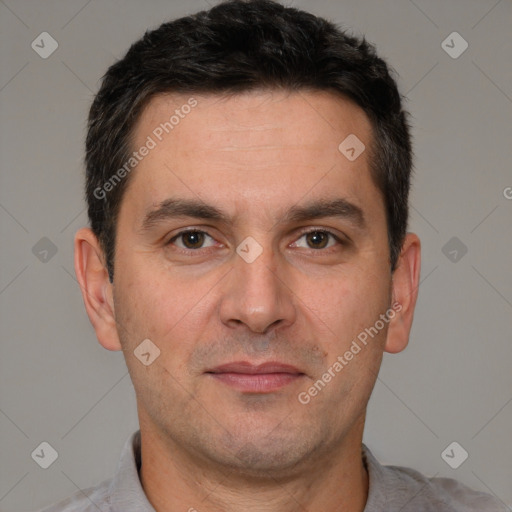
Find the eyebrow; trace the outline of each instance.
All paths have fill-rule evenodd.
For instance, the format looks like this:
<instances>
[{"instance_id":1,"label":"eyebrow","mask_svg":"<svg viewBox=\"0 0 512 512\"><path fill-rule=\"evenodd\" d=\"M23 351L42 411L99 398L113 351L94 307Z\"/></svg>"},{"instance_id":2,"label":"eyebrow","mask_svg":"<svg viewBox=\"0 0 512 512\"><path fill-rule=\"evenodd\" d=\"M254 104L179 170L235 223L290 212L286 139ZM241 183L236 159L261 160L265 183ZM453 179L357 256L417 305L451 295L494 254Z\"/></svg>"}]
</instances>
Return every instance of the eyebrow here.
<instances>
[{"instance_id":1,"label":"eyebrow","mask_svg":"<svg viewBox=\"0 0 512 512\"><path fill-rule=\"evenodd\" d=\"M170 198L161 202L157 207L146 214L142 223L142 230L146 231L161 223L175 218L186 217L216 221L227 225L232 222L231 216L216 207L199 200ZM343 198L337 198L326 200L317 200L301 205L294 205L287 210L280 222L286 222L290 223L307 221L320 218L333 217L348 221L356 227L362 229L366 228L365 215L360 207Z\"/></svg>"}]
</instances>

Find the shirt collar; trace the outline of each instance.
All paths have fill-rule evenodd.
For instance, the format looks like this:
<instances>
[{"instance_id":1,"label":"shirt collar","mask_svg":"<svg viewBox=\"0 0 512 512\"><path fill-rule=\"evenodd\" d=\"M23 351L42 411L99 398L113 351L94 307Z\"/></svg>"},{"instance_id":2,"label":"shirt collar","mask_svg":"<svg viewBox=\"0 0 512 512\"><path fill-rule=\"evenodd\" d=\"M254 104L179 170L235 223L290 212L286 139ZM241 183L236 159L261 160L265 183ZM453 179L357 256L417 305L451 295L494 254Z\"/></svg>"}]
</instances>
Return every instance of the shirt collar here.
<instances>
[{"instance_id":1,"label":"shirt collar","mask_svg":"<svg viewBox=\"0 0 512 512\"><path fill-rule=\"evenodd\" d=\"M149 502L145 494L140 481L139 472L141 464L141 439L139 430L130 436L124 445L116 473L110 485L109 499L112 512L156 512ZM368 472L369 484L368 496L365 511L382 509L386 502L385 485L383 485L387 476L382 466L363 443L362 448L363 462Z\"/></svg>"},{"instance_id":2,"label":"shirt collar","mask_svg":"<svg viewBox=\"0 0 512 512\"><path fill-rule=\"evenodd\" d=\"M382 465L377 460L366 445L362 444L362 453L363 461L368 473L368 495L366 504L363 512L367 512L375 510L383 510L387 500L386 491L388 487L386 481L389 476Z\"/></svg>"},{"instance_id":3,"label":"shirt collar","mask_svg":"<svg viewBox=\"0 0 512 512\"><path fill-rule=\"evenodd\" d=\"M110 485L110 504L112 512L155 512L155 510L149 502L142 487L139 476L139 471L141 463L141 449L140 430L133 434L125 443L120 459L116 473Z\"/></svg>"}]
</instances>

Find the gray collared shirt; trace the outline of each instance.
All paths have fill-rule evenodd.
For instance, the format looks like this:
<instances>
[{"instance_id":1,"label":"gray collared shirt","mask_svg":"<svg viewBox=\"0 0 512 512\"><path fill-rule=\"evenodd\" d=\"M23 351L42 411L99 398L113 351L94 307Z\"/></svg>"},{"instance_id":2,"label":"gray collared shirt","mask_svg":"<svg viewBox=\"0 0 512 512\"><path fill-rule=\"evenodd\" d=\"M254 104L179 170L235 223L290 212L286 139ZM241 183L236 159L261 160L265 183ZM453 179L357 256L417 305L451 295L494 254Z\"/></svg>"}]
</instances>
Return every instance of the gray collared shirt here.
<instances>
[{"instance_id":1,"label":"gray collared shirt","mask_svg":"<svg viewBox=\"0 0 512 512\"><path fill-rule=\"evenodd\" d=\"M364 512L505 512L509 509L498 500L486 494L474 491L455 480L447 478L428 478L413 469L402 467L381 465L367 447L363 445L363 459L369 472L369 491L367 503ZM144 492L139 478L140 458L140 431L136 431L127 441L124 447L115 476L95 487L78 492L67 499L39 512L155 512Z\"/></svg>"}]
</instances>

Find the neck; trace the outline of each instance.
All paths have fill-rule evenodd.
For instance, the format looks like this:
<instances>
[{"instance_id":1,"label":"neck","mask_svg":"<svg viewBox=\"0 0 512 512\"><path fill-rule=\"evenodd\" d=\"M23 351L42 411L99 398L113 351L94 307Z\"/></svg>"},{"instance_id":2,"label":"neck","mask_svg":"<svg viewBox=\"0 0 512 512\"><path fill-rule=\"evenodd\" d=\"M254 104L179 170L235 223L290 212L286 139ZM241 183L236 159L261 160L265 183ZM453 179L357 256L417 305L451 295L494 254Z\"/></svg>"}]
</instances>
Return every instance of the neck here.
<instances>
[{"instance_id":1,"label":"neck","mask_svg":"<svg viewBox=\"0 0 512 512\"><path fill-rule=\"evenodd\" d=\"M333 446L328 455L312 462L305 467L279 478L270 475L266 477L242 474L239 469L215 466L164 438L148 425L141 422L141 455L142 463L140 473L141 482L148 499L157 512L173 512L179 510L194 512L238 512L243 509L258 512L294 512L298 509L313 512L335 512L341 510L348 512L363 512L368 494L368 475L362 459L362 434L364 423L364 418L337 446Z\"/></svg>"}]
</instances>

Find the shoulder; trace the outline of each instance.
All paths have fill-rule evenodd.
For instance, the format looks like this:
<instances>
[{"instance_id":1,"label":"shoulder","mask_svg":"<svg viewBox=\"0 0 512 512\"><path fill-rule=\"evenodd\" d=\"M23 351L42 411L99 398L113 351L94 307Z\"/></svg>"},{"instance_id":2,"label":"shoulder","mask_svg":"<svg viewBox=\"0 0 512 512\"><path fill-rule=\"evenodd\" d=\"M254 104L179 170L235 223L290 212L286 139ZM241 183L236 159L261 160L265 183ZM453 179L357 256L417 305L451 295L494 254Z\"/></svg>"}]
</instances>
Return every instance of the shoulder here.
<instances>
[{"instance_id":1,"label":"shoulder","mask_svg":"<svg viewBox=\"0 0 512 512\"><path fill-rule=\"evenodd\" d=\"M60 502L40 510L37 512L98 512L99 509L103 512L110 512L109 487L112 479L108 479L97 486L82 490L76 492L67 498Z\"/></svg>"},{"instance_id":2,"label":"shoulder","mask_svg":"<svg viewBox=\"0 0 512 512\"><path fill-rule=\"evenodd\" d=\"M502 502L493 496L472 489L452 478L429 478L411 468L399 466L382 466L364 445L363 454L369 473L370 483L368 502L364 512L392 512L396 511L410 512L504 512L508 510Z\"/></svg>"},{"instance_id":3,"label":"shoulder","mask_svg":"<svg viewBox=\"0 0 512 512\"><path fill-rule=\"evenodd\" d=\"M429 478L410 468L392 466L387 468L394 473L396 479L403 485L402 489L410 489L405 495L407 502L402 504L402 512L417 511L419 505L422 511L443 512L502 512L506 510L503 504L493 496L472 489L452 478Z\"/></svg>"},{"instance_id":4,"label":"shoulder","mask_svg":"<svg viewBox=\"0 0 512 512\"><path fill-rule=\"evenodd\" d=\"M78 491L68 498L56 504L38 511L41 512L126 512L130 511L145 512L154 512L153 508L147 499L139 479L138 470L140 463L140 432L137 431L126 441L120 457L115 475L94 487Z\"/></svg>"}]
</instances>

